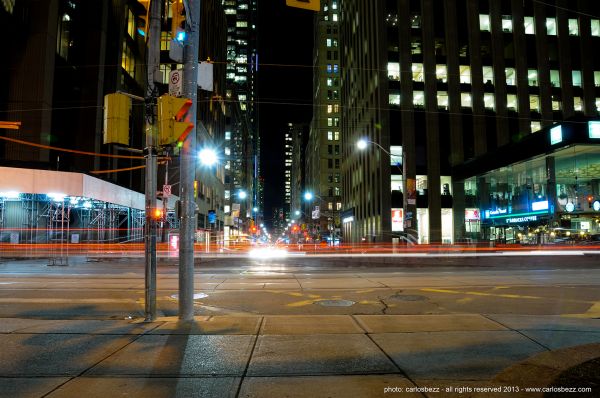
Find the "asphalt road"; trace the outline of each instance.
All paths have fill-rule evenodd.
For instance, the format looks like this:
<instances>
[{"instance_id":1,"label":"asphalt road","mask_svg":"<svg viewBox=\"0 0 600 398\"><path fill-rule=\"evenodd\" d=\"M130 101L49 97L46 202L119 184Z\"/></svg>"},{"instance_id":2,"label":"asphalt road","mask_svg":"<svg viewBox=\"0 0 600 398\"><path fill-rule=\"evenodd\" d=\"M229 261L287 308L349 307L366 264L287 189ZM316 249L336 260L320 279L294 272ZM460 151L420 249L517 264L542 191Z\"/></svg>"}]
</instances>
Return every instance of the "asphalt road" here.
<instances>
[{"instance_id":1,"label":"asphalt road","mask_svg":"<svg viewBox=\"0 0 600 398\"><path fill-rule=\"evenodd\" d=\"M592 254L568 255L555 255L509 256L428 256L390 257L368 256L336 257L297 257L261 261L244 258L215 257L197 259L195 285L198 295L195 305L197 315L315 315L354 314L493 314L556 315L585 318L600 318L600 256ZM141 258L97 258L71 257L67 266L49 266L49 259L16 259L0 258L0 318L89 319L130 319L144 316L144 266ZM157 302L158 316L177 316L178 267L175 258L159 260Z\"/></svg>"}]
</instances>

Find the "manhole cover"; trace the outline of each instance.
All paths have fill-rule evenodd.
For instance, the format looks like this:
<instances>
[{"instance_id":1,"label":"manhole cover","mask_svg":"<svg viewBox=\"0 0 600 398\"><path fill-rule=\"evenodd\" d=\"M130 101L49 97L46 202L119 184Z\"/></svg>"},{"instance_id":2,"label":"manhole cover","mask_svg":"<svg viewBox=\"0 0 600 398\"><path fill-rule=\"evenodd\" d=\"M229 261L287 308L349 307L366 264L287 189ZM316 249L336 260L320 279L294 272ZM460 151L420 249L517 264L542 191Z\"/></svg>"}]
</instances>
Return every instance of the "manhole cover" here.
<instances>
[{"instance_id":1,"label":"manhole cover","mask_svg":"<svg viewBox=\"0 0 600 398\"><path fill-rule=\"evenodd\" d=\"M195 295L194 293L193 299L199 299L208 297L208 295L204 293L196 293ZM174 294L170 296L172 297L170 298L176 299L180 298L178 294Z\"/></svg>"},{"instance_id":2,"label":"manhole cover","mask_svg":"<svg viewBox=\"0 0 600 398\"><path fill-rule=\"evenodd\" d=\"M389 296L389 300L402 301L424 301L428 300L428 297L419 295L396 295Z\"/></svg>"},{"instance_id":3,"label":"manhole cover","mask_svg":"<svg viewBox=\"0 0 600 398\"><path fill-rule=\"evenodd\" d=\"M321 300L314 302L317 304L328 307L348 307L354 305L355 303L354 301L346 300Z\"/></svg>"}]
</instances>

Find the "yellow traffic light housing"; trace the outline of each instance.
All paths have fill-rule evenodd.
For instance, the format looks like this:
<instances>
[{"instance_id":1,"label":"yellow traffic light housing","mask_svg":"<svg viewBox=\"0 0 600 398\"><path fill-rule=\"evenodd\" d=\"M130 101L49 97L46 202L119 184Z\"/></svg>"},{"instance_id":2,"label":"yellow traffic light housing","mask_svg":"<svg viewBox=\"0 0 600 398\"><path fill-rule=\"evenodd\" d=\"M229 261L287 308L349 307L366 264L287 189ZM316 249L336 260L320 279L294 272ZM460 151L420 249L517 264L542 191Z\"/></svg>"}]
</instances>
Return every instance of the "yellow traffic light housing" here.
<instances>
[{"instance_id":1,"label":"yellow traffic light housing","mask_svg":"<svg viewBox=\"0 0 600 398\"><path fill-rule=\"evenodd\" d=\"M103 143L108 144L112 143L116 144L129 145L129 118L131 103L131 99L125 95L120 93L105 94L104 101L103 136Z\"/></svg>"},{"instance_id":2,"label":"yellow traffic light housing","mask_svg":"<svg viewBox=\"0 0 600 398\"><path fill-rule=\"evenodd\" d=\"M178 98L165 94L158 98L158 144L163 146L173 144L179 141L184 141L187 136L194 126L192 123L182 121L192 104L192 100L185 98Z\"/></svg>"},{"instance_id":3,"label":"yellow traffic light housing","mask_svg":"<svg viewBox=\"0 0 600 398\"><path fill-rule=\"evenodd\" d=\"M315 11L319 11L320 9L320 0L286 0L286 5L292 7L306 9Z\"/></svg>"},{"instance_id":4,"label":"yellow traffic light housing","mask_svg":"<svg viewBox=\"0 0 600 398\"><path fill-rule=\"evenodd\" d=\"M174 0L171 4L171 13L172 17L171 22L171 33L173 39L182 42L185 34L185 9L184 5L183 0Z\"/></svg>"}]
</instances>

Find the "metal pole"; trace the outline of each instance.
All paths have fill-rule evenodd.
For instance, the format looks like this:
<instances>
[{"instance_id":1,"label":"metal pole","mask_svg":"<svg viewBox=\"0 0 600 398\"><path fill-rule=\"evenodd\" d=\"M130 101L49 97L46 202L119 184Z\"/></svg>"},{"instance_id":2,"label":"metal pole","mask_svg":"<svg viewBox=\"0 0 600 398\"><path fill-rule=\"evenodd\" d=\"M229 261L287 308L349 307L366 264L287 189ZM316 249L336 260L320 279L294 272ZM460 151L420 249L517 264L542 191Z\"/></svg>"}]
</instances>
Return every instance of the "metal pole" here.
<instances>
[{"instance_id":1,"label":"metal pole","mask_svg":"<svg viewBox=\"0 0 600 398\"><path fill-rule=\"evenodd\" d=\"M145 156L146 162L145 185L145 216L146 220L145 227L145 320L150 322L155 320L156 316L156 235L157 223L152 214L156 204L157 180L157 162L156 149L154 145L156 105L156 91L154 81L159 65L160 47L160 18L162 0L152 0L150 4L150 21L148 36L148 52L146 104L146 135Z\"/></svg>"},{"instance_id":2,"label":"metal pole","mask_svg":"<svg viewBox=\"0 0 600 398\"><path fill-rule=\"evenodd\" d=\"M200 17L200 0L188 0L183 2L186 7L186 35L183 54L184 59L183 84L183 96L192 100L192 104L185 119L195 125L185 140L181 149L180 179L181 183L180 187L181 207L182 211L180 229L179 266L179 318L186 321L193 320L194 314L193 300L194 292L194 234L196 226L196 216L194 194L195 165L197 157L195 153L196 147L197 82L198 62Z\"/></svg>"}]
</instances>

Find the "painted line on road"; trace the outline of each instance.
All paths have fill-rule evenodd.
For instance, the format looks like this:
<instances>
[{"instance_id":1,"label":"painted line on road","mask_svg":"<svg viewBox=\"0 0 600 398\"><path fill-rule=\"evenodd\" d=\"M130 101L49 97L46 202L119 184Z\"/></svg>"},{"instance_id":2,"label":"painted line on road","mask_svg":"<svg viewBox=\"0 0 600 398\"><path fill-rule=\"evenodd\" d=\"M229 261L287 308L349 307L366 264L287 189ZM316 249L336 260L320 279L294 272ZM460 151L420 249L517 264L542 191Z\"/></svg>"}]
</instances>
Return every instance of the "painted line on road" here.
<instances>
[{"instance_id":1,"label":"painted line on road","mask_svg":"<svg viewBox=\"0 0 600 398\"><path fill-rule=\"evenodd\" d=\"M87 304L101 304L124 303L138 304L138 301L134 299L73 299L47 298L0 298L0 304L6 303L11 304L26 304L30 303L43 304L80 304L78 303Z\"/></svg>"},{"instance_id":2,"label":"painted line on road","mask_svg":"<svg viewBox=\"0 0 600 398\"><path fill-rule=\"evenodd\" d=\"M500 294L488 293L472 291L457 291L453 290L441 289L424 288L420 291L438 293L459 294L466 295L485 296L506 298L519 299L535 299L533 300L541 299L545 299L544 297L524 295L508 294Z\"/></svg>"}]
</instances>

